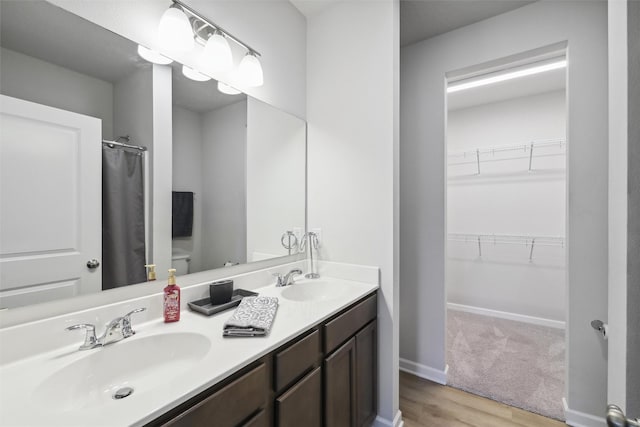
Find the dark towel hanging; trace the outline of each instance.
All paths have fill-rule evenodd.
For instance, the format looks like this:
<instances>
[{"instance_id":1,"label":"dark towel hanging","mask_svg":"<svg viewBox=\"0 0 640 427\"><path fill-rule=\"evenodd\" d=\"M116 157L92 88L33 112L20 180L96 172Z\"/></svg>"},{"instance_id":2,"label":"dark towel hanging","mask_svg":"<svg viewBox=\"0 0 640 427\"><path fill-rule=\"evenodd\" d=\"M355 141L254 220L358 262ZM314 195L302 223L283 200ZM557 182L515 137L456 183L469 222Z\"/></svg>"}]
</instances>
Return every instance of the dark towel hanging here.
<instances>
[{"instance_id":1,"label":"dark towel hanging","mask_svg":"<svg viewBox=\"0 0 640 427\"><path fill-rule=\"evenodd\" d=\"M184 192L172 191L172 237L188 237L192 236L194 204L194 192Z\"/></svg>"}]
</instances>

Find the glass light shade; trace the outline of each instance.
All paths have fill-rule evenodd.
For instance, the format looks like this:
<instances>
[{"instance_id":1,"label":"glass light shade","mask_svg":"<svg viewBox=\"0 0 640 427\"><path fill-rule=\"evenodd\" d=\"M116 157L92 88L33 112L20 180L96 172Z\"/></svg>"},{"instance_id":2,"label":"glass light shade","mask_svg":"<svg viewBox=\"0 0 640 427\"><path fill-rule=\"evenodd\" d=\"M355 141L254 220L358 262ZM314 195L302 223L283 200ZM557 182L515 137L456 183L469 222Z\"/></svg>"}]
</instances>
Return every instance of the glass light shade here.
<instances>
[{"instance_id":1,"label":"glass light shade","mask_svg":"<svg viewBox=\"0 0 640 427\"><path fill-rule=\"evenodd\" d=\"M232 95L236 95L241 93L242 92L224 83L219 81L217 87L220 92L225 94Z\"/></svg>"},{"instance_id":2,"label":"glass light shade","mask_svg":"<svg viewBox=\"0 0 640 427\"><path fill-rule=\"evenodd\" d=\"M248 53L242 60L239 66L239 73L240 81L245 85L251 87L255 87L263 85L263 71L259 60L253 53Z\"/></svg>"},{"instance_id":3,"label":"glass light shade","mask_svg":"<svg viewBox=\"0 0 640 427\"><path fill-rule=\"evenodd\" d=\"M165 56L154 50L149 49L142 45L138 45L137 53L144 59L150 62L157 64L163 65L167 65L173 62L172 59Z\"/></svg>"},{"instance_id":4,"label":"glass light shade","mask_svg":"<svg viewBox=\"0 0 640 427\"><path fill-rule=\"evenodd\" d=\"M176 52L185 52L191 50L194 45L194 39L192 29L189 20L185 14L181 9L174 7L170 7L163 14L158 27L158 35L159 41L163 49Z\"/></svg>"},{"instance_id":5,"label":"glass light shade","mask_svg":"<svg viewBox=\"0 0 640 427\"><path fill-rule=\"evenodd\" d=\"M202 82L207 81L211 79L210 77L203 74L196 70L185 65L183 65L182 70L183 75L188 78L195 81L200 81Z\"/></svg>"},{"instance_id":6,"label":"glass light shade","mask_svg":"<svg viewBox=\"0 0 640 427\"><path fill-rule=\"evenodd\" d=\"M223 72L229 69L232 65L232 53L228 42L222 34L216 32L210 37L206 43L202 54L200 58L200 63L204 68L213 72Z\"/></svg>"}]
</instances>

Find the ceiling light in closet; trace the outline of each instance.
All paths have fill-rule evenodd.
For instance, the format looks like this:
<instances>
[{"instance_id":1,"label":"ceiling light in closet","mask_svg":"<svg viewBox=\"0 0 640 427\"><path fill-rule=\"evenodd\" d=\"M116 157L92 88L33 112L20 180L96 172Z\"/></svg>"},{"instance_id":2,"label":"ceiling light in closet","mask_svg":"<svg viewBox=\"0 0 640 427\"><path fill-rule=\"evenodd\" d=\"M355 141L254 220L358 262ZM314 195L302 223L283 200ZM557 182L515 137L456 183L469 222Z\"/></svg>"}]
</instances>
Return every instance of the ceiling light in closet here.
<instances>
[{"instance_id":1,"label":"ceiling light in closet","mask_svg":"<svg viewBox=\"0 0 640 427\"><path fill-rule=\"evenodd\" d=\"M211 79L211 77L207 76L196 70L185 65L183 65L182 70L183 75L191 80L203 82Z\"/></svg>"},{"instance_id":2,"label":"ceiling light in closet","mask_svg":"<svg viewBox=\"0 0 640 427\"><path fill-rule=\"evenodd\" d=\"M236 95L241 93L242 92L224 83L219 81L217 87L220 92L225 94L232 95Z\"/></svg>"},{"instance_id":3,"label":"ceiling light in closet","mask_svg":"<svg viewBox=\"0 0 640 427\"><path fill-rule=\"evenodd\" d=\"M187 52L194 48L194 37L190 21L183 9L180 5L174 3L170 8L165 11L161 18L158 28L158 39L163 49L176 52Z\"/></svg>"},{"instance_id":4,"label":"ceiling light in closet","mask_svg":"<svg viewBox=\"0 0 640 427\"><path fill-rule=\"evenodd\" d=\"M165 56L154 50L152 50L141 45L138 45L137 53L144 59L150 62L157 64L163 65L167 65L173 62L172 59Z\"/></svg>"},{"instance_id":5,"label":"ceiling light in closet","mask_svg":"<svg viewBox=\"0 0 640 427\"><path fill-rule=\"evenodd\" d=\"M537 65L512 71L506 71L486 77L475 78L471 80L468 79L454 82L447 87L447 93L452 93L467 89L469 89L496 83L532 75L567 67L567 59L562 60L552 62L541 65Z\"/></svg>"}]
</instances>

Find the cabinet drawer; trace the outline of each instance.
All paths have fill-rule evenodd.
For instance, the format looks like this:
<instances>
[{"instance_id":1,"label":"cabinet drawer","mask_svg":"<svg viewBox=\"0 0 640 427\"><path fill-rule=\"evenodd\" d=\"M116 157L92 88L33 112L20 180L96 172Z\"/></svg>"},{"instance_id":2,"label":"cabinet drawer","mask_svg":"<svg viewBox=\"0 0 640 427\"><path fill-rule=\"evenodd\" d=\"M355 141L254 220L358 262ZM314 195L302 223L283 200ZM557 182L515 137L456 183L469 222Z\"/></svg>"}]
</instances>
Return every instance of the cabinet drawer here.
<instances>
[{"instance_id":1,"label":"cabinet drawer","mask_svg":"<svg viewBox=\"0 0 640 427\"><path fill-rule=\"evenodd\" d=\"M166 424L168 426L199 426L214 425L218 427L235 427L255 413L265 405L268 388L266 365L262 364L240 377L217 392L197 404Z\"/></svg>"},{"instance_id":2,"label":"cabinet drawer","mask_svg":"<svg viewBox=\"0 0 640 427\"><path fill-rule=\"evenodd\" d=\"M324 354L328 354L356 333L360 329L372 320L377 317L377 296L374 294L346 312L325 324L324 329L325 343Z\"/></svg>"},{"instance_id":3,"label":"cabinet drawer","mask_svg":"<svg viewBox=\"0 0 640 427\"><path fill-rule=\"evenodd\" d=\"M275 379L274 386L276 392L279 392L310 370L318 360L321 354L321 349L320 334L317 330L275 355Z\"/></svg>"},{"instance_id":4,"label":"cabinet drawer","mask_svg":"<svg viewBox=\"0 0 640 427\"><path fill-rule=\"evenodd\" d=\"M321 369L319 366L276 400L276 404L278 427L296 427L300 426L309 427L321 427L322 415L322 388Z\"/></svg>"}]
</instances>

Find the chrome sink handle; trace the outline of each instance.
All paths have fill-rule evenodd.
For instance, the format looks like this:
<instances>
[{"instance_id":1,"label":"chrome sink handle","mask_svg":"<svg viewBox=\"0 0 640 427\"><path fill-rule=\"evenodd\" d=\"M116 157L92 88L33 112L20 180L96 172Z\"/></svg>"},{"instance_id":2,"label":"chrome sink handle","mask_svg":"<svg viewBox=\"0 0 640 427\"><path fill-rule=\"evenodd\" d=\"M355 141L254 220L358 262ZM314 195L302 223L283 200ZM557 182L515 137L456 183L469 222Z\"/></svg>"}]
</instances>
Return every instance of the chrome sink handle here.
<instances>
[{"instance_id":1,"label":"chrome sink handle","mask_svg":"<svg viewBox=\"0 0 640 427\"><path fill-rule=\"evenodd\" d=\"M135 332L132 327L131 320L131 315L145 311L147 307L142 307L133 310L122 317L122 333L124 338L127 338L135 334Z\"/></svg>"},{"instance_id":2,"label":"chrome sink handle","mask_svg":"<svg viewBox=\"0 0 640 427\"><path fill-rule=\"evenodd\" d=\"M277 283L276 282L276 287L280 287L285 286L283 281L284 277L282 274L275 272L277 273L272 273L272 276L276 277Z\"/></svg>"},{"instance_id":3,"label":"chrome sink handle","mask_svg":"<svg viewBox=\"0 0 640 427\"><path fill-rule=\"evenodd\" d=\"M100 345L96 337L95 332L95 326L92 324L75 324L64 329L68 331L82 329L86 330L85 340L83 344L79 348L79 350L85 350L92 349Z\"/></svg>"}]
</instances>

